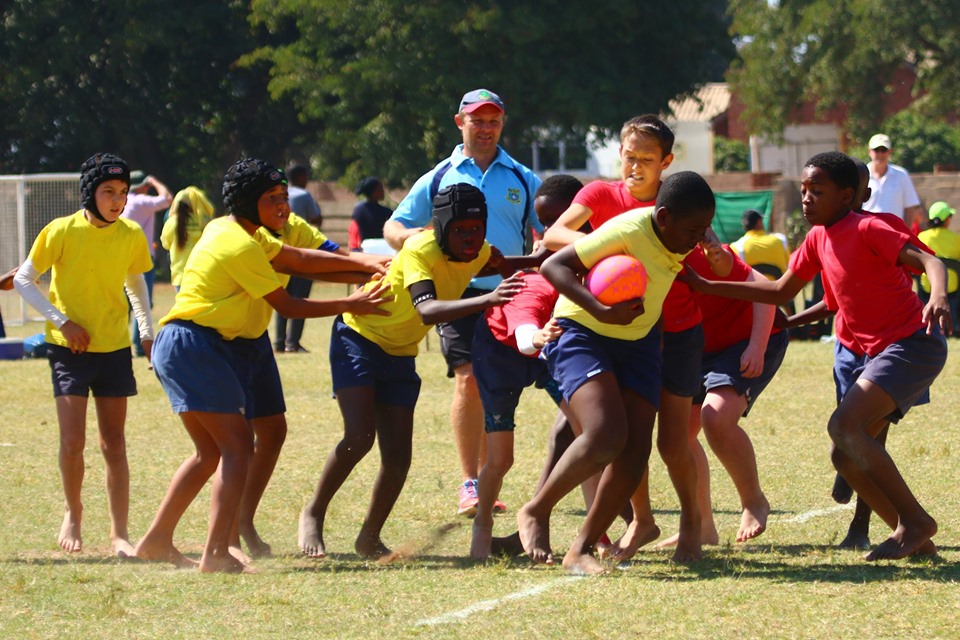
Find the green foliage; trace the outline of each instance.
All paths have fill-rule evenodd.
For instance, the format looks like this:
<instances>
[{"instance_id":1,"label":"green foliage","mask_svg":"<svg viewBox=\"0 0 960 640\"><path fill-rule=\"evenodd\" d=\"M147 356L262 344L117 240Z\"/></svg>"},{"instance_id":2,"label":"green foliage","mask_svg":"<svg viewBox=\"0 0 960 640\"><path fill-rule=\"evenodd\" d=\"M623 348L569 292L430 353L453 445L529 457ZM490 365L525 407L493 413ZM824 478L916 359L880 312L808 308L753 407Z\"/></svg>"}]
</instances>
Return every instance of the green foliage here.
<instances>
[{"instance_id":1,"label":"green foliage","mask_svg":"<svg viewBox=\"0 0 960 640\"><path fill-rule=\"evenodd\" d=\"M740 56L731 69L731 79L746 106L746 117L752 132L777 139L803 102L815 99L817 112L822 116L839 107L847 109L846 126L856 139L874 131L883 119L882 97L891 90L895 71L906 65L915 70L918 79L915 92L928 94L923 108L933 115L955 112L960 93L960 4L953 0L918 0L905 9L903 5L885 0L853 0L838 3L831 0L731 0L732 31L740 40Z\"/></svg>"},{"instance_id":2,"label":"green foliage","mask_svg":"<svg viewBox=\"0 0 960 640\"><path fill-rule=\"evenodd\" d=\"M750 167L749 159L750 155L750 150L748 145L741 141L720 136L714 137L714 146L715 168L717 172L736 172L749 171Z\"/></svg>"},{"instance_id":3,"label":"green foliage","mask_svg":"<svg viewBox=\"0 0 960 640\"><path fill-rule=\"evenodd\" d=\"M342 0L254 0L252 19L273 34L297 33L285 43L261 48L243 60L248 64L263 60L271 64L271 94L292 97L303 121L322 123L317 150L325 174L346 176L348 182L365 173L378 174L391 184L407 183L447 155L460 136L452 120L462 93L482 86L498 92L507 102L508 121L503 142L508 149L523 147L545 127L582 131L595 126L607 134L618 130L623 121L639 113L661 111L671 99L694 88L696 83L720 78L733 54L722 1L679 0L632 3L611 0L593 4L587 12L581 4L559 0L529 1L504 0L473 3L452 0L412 3L405 0L377 0L361 3Z\"/></svg>"},{"instance_id":4,"label":"green foliage","mask_svg":"<svg viewBox=\"0 0 960 640\"><path fill-rule=\"evenodd\" d=\"M917 108L909 108L888 118L877 130L886 132L891 136L893 145L893 162L904 167L911 172L932 172L936 164L960 166L960 130L957 126L934 120L924 115ZM867 137L862 143L848 149L848 153L865 161L870 160L867 145Z\"/></svg>"},{"instance_id":5,"label":"green foliage","mask_svg":"<svg viewBox=\"0 0 960 640\"><path fill-rule=\"evenodd\" d=\"M236 67L238 56L269 40L258 40L247 21L246 2L214 0L134 0L122 3L110 0L69 3L52 0L6 2L0 12L0 54L5 72L0 75L0 173L76 170L90 154L105 149L119 154L133 165L155 174L172 187L195 184L218 187L225 167L243 153L255 153L280 160L299 126L288 102L271 101L266 91L267 75L265 66Z\"/></svg>"}]
</instances>

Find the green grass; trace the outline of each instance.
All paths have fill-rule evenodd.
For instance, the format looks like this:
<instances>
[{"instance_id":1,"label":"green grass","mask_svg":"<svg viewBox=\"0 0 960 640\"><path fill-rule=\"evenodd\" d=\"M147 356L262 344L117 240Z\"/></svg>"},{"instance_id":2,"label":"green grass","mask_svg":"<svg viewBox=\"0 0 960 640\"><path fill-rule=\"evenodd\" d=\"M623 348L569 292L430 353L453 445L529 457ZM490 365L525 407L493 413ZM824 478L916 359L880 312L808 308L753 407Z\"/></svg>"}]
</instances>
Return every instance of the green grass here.
<instances>
[{"instance_id":1,"label":"green grass","mask_svg":"<svg viewBox=\"0 0 960 640\"><path fill-rule=\"evenodd\" d=\"M312 354L279 357L287 398L290 434L257 520L276 556L256 563L259 575L211 576L150 564L121 563L109 555L102 461L97 450L94 411L89 413L83 554L66 556L55 546L63 499L57 469L57 428L46 361L0 361L3 400L0 409L0 638L205 638L209 637L432 638L488 637L585 638L644 637L767 638L955 637L960 624L960 500L958 496L960 423L955 401L960 368L952 358L933 388L933 403L916 409L890 433L889 447L910 485L939 524L939 560L864 563L860 553L835 549L852 512L835 509L829 495L832 479L825 424L834 401L830 344L792 343L780 373L744 424L755 445L763 485L773 509L766 534L746 545L732 542L739 520L738 502L728 476L711 456L713 493L722 544L707 548L704 561L690 566L673 565L667 553L644 550L629 566L598 579L567 579L558 567L533 567L524 561L499 559L480 565L468 561L469 525L453 516L459 472L447 418L451 387L434 337L417 362L425 386L417 409L414 458L407 485L383 534L388 545L410 543L421 550L411 561L385 566L360 560L351 551L379 459L375 451L359 466L333 502L327 521L328 560L314 561L296 555L296 518L314 488L325 457L340 436L340 416L330 393L326 344L330 320L309 320L304 342ZM188 438L143 359L135 362L140 394L130 402L126 431L131 472L131 532L136 539L147 527L176 467L191 450ZM512 510L496 520L497 533L512 531L514 510L527 499L540 471L547 432L555 412L545 393L529 391L518 412L517 463L505 482L503 497ZM175 539L183 551L196 557L204 543L209 493L205 490L183 518ZM661 461L653 460L651 491L659 524L665 533L677 528L677 504ZM564 552L583 516L582 502L576 494L559 504L552 526L555 551ZM451 521L460 525L431 547L423 548L436 528ZM171 305L171 290L160 286L157 314ZM38 332L39 325L7 328L15 336ZM458 619L449 615L486 600L470 615ZM882 524L873 521L874 540L886 535ZM825 513L804 520L797 517L818 509ZM317 289L330 295L343 289Z\"/></svg>"}]
</instances>

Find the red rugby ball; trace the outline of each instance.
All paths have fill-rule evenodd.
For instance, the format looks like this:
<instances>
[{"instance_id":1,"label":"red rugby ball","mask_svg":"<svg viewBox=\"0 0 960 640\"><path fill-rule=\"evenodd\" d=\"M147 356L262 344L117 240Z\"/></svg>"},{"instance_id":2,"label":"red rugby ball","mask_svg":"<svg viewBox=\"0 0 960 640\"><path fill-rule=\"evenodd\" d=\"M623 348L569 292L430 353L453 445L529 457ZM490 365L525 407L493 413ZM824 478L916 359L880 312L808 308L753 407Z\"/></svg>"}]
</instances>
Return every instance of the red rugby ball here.
<instances>
[{"instance_id":1,"label":"red rugby ball","mask_svg":"<svg viewBox=\"0 0 960 640\"><path fill-rule=\"evenodd\" d=\"M643 296L646 290L648 277L645 268L641 262L632 256L626 255L612 255L601 260L590 269L585 279L584 284L599 301L607 306Z\"/></svg>"}]
</instances>

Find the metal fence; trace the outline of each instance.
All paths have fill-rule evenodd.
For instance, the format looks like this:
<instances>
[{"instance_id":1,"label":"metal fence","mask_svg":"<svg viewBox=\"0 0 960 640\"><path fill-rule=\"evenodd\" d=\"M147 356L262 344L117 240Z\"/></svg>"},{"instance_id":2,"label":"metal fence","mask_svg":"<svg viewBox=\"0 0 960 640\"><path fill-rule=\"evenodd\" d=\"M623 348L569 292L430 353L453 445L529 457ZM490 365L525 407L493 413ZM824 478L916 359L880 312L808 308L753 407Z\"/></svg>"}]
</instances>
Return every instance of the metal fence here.
<instances>
[{"instance_id":1,"label":"metal fence","mask_svg":"<svg viewBox=\"0 0 960 640\"><path fill-rule=\"evenodd\" d=\"M79 174L67 173L0 176L0 274L19 265L27 256L37 235L51 220L74 213L81 207L79 191ZM11 324L22 324L29 319L28 313L32 313L19 296L11 292L0 292L0 306L4 322ZM49 272L40 281L44 285L49 284Z\"/></svg>"}]
</instances>

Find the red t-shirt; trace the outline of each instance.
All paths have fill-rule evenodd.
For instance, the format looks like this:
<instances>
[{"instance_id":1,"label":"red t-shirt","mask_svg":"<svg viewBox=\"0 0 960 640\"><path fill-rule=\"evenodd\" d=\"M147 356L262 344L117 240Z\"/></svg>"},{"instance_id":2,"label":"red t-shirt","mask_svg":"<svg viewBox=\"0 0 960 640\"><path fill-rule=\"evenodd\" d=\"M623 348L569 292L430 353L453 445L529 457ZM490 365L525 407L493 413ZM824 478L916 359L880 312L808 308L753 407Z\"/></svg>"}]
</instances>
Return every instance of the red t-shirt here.
<instances>
[{"instance_id":1,"label":"red t-shirt","mask_svg":"<svg viewBox=\"0 0 960 640\"><path fill-rule=\"evenodd\" d=\"M595 229L608 220L626 211L638 208L654 206L656 201L641 201L634 199L622 181L612 182L594 181L583 187L573 199L572 204L578 204L591 210L592 214L589 220L591 227Z\"/></svg>"},{"instance_id":2,"label":"red t-shirt","mask_svg":"<svg viewBox=\"0 0 960 640\"><path fill-rule=\"evenodd\" d=\"M856 352L876 356L892 343L910 335L924 327L921 317L922 306L897 260L904 245L911 241L910 235L896 230L878 216L859 214L851 211L842 219L829 227L813 226L800 247L791 257L789 269L803 280L810 281L821 271L827 308L836 310L843 316L844 334L837 337L844 346Z\"/></svg>"},{"instance_id":3,"label":"red t-shirt","mask_svg":"<svg viewBox=\"0 0 960 640\"><path fill-rule=\"evenodd\" d=\"M924 243L916 235L906 224L902 218L891 213L871 212L862 212L866 215L871 215L879 218L896 230L911 236L910 243L919 249L933 255L933 251ZM856 344L856 340L844 322L842 314L837 313L834 323L837 340L847 348L859 355L863 354L864 350ZM905 265L901 265L908 286L912 287L912 275L918 275L919 272ZM833 302L835 311L835 302L826 301L828 309Z\"/></svg>"},{"instance_id":4,"label":"red t-shirt","mask_svg":"<svg viewBox=\"0 0 960 640\"><path fill-rule=\"evenodd\" d=\"M704 352L709 353L720 352L742 341L750 338L753 321L753 303L745 301L711 295L695 294L698 304L703 316L703 327L705 338ZM685 262L704 278L721 281L744 282L749 280L752 269L725 245L726 250L733 255L733 267L729 275L722 277L715 274L702 250L699 246L687 256ZM782 331L777 328L772 328L771 335Z\"/></svg>"},{"instance_id":5,"label":"red t-shirt","mask_svg":"<svg viewBox=\"0 0 960 640\"><path fill-rule=\"evenodd\" d=\"M530 323L542 328L550 319L560 293L542 276L535 272L524 272L522 276L526 286L512 299L505 305L489 308L485 313L488 326L495 339L519 352L516 341L515 332L518 326ZM529 357L537 357L537 353Z\"/></svg>"}]
</instances>

